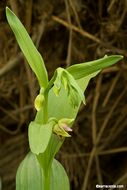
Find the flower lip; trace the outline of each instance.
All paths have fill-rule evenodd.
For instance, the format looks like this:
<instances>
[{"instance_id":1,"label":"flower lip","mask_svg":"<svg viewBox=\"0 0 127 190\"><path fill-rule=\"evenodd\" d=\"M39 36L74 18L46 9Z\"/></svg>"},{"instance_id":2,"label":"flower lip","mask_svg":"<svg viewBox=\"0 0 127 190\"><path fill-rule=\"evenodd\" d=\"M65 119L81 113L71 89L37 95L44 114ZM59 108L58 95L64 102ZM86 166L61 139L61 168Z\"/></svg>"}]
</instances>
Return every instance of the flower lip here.
<instances>
[{"instance_id":1,"label":"flower lip","mask_svg":"<svg viewBox=\"0 0 127 190\"><path fill-rule=\"evenodd\" d=\"M61 127L67 132L72 132L73 130L65 124L63 123Z\"/></svg>"}]
</instances>

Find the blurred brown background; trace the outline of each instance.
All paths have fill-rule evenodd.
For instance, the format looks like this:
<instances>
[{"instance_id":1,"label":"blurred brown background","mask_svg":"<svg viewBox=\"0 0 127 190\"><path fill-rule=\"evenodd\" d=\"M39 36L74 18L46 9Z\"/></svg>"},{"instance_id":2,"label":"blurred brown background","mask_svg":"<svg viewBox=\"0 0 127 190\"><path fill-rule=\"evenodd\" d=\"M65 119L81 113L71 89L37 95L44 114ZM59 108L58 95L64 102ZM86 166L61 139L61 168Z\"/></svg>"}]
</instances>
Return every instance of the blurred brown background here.
<instances>
[{"instance_id":1,"label":"blurred brown background","mask_svg":"<svg viewBox=\"0 0 127 190\"><path fill-rule=\"evenodd\" d=\"M15 176L17 168L20 162L29 150L27 135L27 128L30 121L34 118L35 112L33 105L34 99L38 91L38 84L34 75L31 71L20 51L13 34L6 20L5 13L5 7L8 6L15 12L27 29L36 45L43 56L50 79L55 69L59 66L66 67L75 63L79 63L103 57L104 55L119 54L124 55L124 60L111 67L104 70L94 79L92 79L85 93L87 104L86 106L82 105L75 123L72 138L66 140L57 157L63 164L69 176L72 190L94 190L96 184L127 184L127 94L127 67L126 63L127 53L127 0L35 0L1 0L0 3L0 180L2 184L2 190L15 190Z\"/></svg>"}]
</instances>

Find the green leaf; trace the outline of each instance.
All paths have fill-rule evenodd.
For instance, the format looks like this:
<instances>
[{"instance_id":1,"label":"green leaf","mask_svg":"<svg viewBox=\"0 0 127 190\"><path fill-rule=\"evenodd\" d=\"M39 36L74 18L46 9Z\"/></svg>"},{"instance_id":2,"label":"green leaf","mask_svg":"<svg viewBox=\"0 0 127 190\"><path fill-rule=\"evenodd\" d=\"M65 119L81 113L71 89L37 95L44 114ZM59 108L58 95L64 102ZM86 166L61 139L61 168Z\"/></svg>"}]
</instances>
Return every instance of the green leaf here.
<instances>
[{"instance_id":1,"label":"green leaf","mask_svg":"<svg viewBox=\"0 0 127 190\"><path fill-rule=\"evenodd\" d=\"M52 172L51 177L52 175L51 180L51 190L68 190L70 189L69 180L67 175L63 167L58 161L54 159L53 161L52 168Z\"/></svg>"},{"instance_id":2,"label":"green leaf","mask_svg":"<svg viewBox=\"0 0 127 190\"><path fill-rule=\"evenodd\" d=\"M78 107L74 108L70 103L70 100L69 100L67 91L65 90L63 86L62 85L60 92L59 91L59 96L56 96L53 91L53 89L51 89L49 93L48 106L48 114L49 118L54 117L58 119L59 120L63 118L71 118L69 119L75 118L75 116L78 110ZM55 112L54 110L55 108Z\"/></svg>"},{"instance_id":3,"label":"green leaf","mask_svg":"<svg viewBox=\"0 0 127 190\"><path fill-rule=\"evenodd\" d=\"M85 92L86 89L89 83L90 79L94 77L99 74L101 70L98 71L86 76L86 77L81 78L76 80L81 89Z\"/></svg>"},{"instance_id":4,"label":"green leaf","mask_svg":"<svg viewBox=\"0 0 127 190\"><path fill-rule=\"evenodd\" d=\"M29 64L32 69L36 75L39 82L40 86L45 88L47 85L48 81L47 72L45 67L44 62L40 54L33 43L25 28L20 21L16 15L7 7L6 8L6 16L9 24L11 28L15 35L17 41L21 49Z\"/></svg>"},{"instance_id":5,"label":"green leaf","mask_svg":"<svg viewBox=\"0 0 127 190\"><path fill-rule=\"evenodd\" d=\"M44 190L43 186L43 182L41 169L39 164L36 158L32 153L28 153L24 160L21 163L17 171L16 178L16 190Z\"/></svg>"},{"instance_id":6,"label":"green leaf","mask_svg":"<svg viewBox=\"0 0 127 190\"><path fill-rule=\"evenodd\" d=\"M45 177L43 171L40 166L37 160L35 155L30 152L31 153L28 153L24 160L21 163L17 171L16 180L16 190L47 190L45 189L44 188L44 183ZM60 163L56 160L54 158L51 168L51 174L49 180L50 186L50 190L68 190L70 189L69 184L69 180L67 175L64 169Z\"/></svg>"},{"instance_id":7,"label":"green leaf","mask_svg":"<svg viewBox=\"0 0 127 190\"><path fill-rule=\"evenodd\" d=\"M124 58L122 57L124 56L118 55L114 55L110 56L106 56L103 58L97 60L84 63L78 64L73 65L67 68L67 71L70 72L71 76L72 74L75 79L79 79L87 76L97 71L105 68L110 66L114 64Z\"/></svg>"},{"instance_id":8,"label":"green leaf","mask_svg":"<svg viewBox=\"0 0 127 190\"><path fill-rule=\"evenodd\" d=\"M31 151L36 154L43 153L46 149L48 145L49 141L51 137L53 124L49 123L48 124L44 124L42 125L35 122L31 122L29 126L29 132L28 130L29 136L29 142Z\"/></svg>"}]
</instances>

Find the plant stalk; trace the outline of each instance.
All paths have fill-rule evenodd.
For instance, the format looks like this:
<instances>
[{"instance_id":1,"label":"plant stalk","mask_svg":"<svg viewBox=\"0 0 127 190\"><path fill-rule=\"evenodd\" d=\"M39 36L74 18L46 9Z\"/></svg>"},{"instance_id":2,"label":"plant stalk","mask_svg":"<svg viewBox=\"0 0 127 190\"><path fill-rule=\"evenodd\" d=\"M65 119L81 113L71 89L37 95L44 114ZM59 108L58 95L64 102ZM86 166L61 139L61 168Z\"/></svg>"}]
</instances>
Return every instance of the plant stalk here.
<instances>
[{"instance_id":1,"label":"plant stalk","mask_svg":"<svg viewBox=\"0 0 127 190\"><path fill-rule=\"evenodd\" d=\"M47 123L48 119L48 95L46 93L45 98L45 99L43 111L43 123Z\"/></svg>"},{"instance_id":2,"label":"plant stalk","mask_svg":"<svg viewBox=\"0 0 127 190\"><path fill-rule=\"evenodd\" d=\"M43 188L44 186L44 190L50 190L50 173L51 175L50 169L47 171L45 172L42 168L43 175L42 176L42 180L44 183Z\"/></svg>"}]
</instances>

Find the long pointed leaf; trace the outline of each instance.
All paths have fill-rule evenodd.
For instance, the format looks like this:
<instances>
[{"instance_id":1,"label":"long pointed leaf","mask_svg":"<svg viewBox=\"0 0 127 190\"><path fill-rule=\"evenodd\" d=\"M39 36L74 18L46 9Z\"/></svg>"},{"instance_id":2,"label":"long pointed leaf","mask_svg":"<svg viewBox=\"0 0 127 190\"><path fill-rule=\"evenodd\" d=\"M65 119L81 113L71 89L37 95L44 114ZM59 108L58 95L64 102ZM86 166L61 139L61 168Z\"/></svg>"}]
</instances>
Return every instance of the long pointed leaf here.
<instances>
[{"instance_id":1,"label":"long pointed leaf","mask_svg":"<svg viewBox=\"0 0 127 190\"><path fill-rule=\"evenodd\" d=\"M114 55L110 56L106 56L103 58L97 60L84 63L78 64L73 65L67 68L68 72L70 72L73 76L75 79L79 79L87 76L93 73L105 68L110 66L114 64L120 60L123 59L123 56L119 55Z\"/></svg>"},{"instance_id":2,"label":"long pointed leaf","mask_svg":"<svg viewBox=\"0 0 127 190\"><path fill-rule=\"evenodd\" d=\"M32 69L36 75L38 80L41 87L46 87L47 85L48 80L47 73L43 60L40 54L33 43L25 28L20 21L16 15L8 8L6 8L6 16L9 24L11 28L15 35L17 41L21 49L29 64Z\"/></svg>"}]
</instances>

